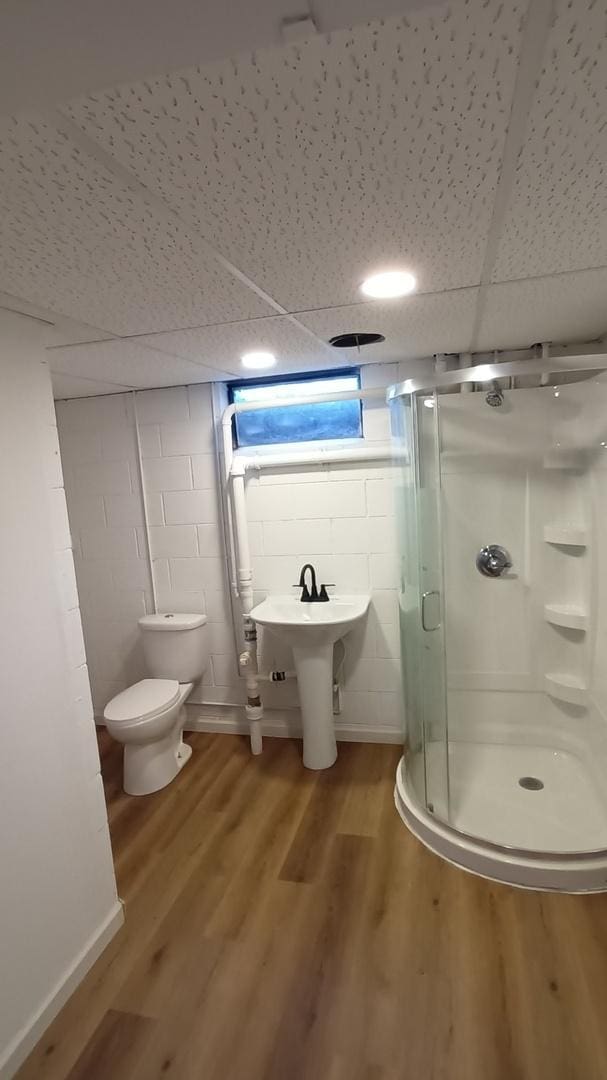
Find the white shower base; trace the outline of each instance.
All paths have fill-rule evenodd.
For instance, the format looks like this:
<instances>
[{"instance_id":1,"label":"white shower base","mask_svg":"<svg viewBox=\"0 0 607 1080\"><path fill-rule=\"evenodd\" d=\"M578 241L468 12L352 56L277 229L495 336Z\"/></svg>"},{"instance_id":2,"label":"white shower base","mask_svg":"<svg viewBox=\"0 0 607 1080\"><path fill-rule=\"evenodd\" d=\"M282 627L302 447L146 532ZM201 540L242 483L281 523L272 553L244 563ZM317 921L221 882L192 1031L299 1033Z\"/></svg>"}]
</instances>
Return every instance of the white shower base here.
<instances>
[{"instance_id":1,"label":"white shower base","mask_svg":"<svg viewBox=\"0 0 607 1080\"><path fill-rule=\"evenodd\" d=\"M449 822L447 826L423 806L423 755L414 755L409 776L403 759L399 766L395 796L398 810L410 829L433 850L460 866L487 877L517 885L573 892L607 890L607 805L596 786L593 774L576 754L543 746L456 742L449 747ZM429 791L444 789L444 749L438 744L429 744L427 755ZM545 785L539 790L527 790L518 783L522 777L534 777Z\"/></svg>"},{"instance_id":2,"label":"white shower base","mask_svg":"<svg viewBox=\"0 0 607 1080\"><path fill-rule=\"evenodd\" d=\"M607 849L607 807L594 787L594 782L580 759L571 753L540 746L469 743L451 743L449 753L450 804L450 824L459 831L506 847L541 852L571 853ZM443 756L438 745L430 745L428 757L429 781L430 790L441 782L439 770ZM542 790L527 790L519 785L519 778L532 776L544 783ZM417 767L422 768L421 756Z\"/></svg>"}]
</instances>

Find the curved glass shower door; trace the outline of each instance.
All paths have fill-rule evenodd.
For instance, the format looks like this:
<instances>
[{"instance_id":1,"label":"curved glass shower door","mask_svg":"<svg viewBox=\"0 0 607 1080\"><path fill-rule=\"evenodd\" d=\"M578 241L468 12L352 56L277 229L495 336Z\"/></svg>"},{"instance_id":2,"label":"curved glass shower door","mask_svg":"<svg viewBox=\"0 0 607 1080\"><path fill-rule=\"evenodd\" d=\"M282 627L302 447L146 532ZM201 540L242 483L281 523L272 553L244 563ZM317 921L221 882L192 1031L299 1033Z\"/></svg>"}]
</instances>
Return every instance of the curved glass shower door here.
<instances>
[{"instance_id":1,"label":"curved glass shower door","mask_svg":"<svg viewBox=\"0 0 607 1080\"><path fill-rule=\"evenodd\" d=\"M607 576L600 558L607 536L607 354L486 365L404 383L390 392L391 410L399 464L397 485L402 557L401 640L406 709L405 751L397 779L397 805L404 819L425 842L454 861L502 880L572 891L607 887L607 602ZM471 393L458 392L468 382Z\"/></svg>"},{"instance_id":2,"label":"curved glass shower door","mask_svg":"<svg viewBox=\"0 0 607 1080\"><path fill-rule=\"evenodd\" d=\"M429 811L446 821L449 815L449 781L444 639L442 607L442 558L440 540L440 475L438 405L436 395L424 395L399 398L397 407L393 408L393 430L400 467L397 483L397 511L402 554L400 603L401 653L405 688L407 728L405 746L409 769L418 795Z\"/></svg>"}]
</instances>

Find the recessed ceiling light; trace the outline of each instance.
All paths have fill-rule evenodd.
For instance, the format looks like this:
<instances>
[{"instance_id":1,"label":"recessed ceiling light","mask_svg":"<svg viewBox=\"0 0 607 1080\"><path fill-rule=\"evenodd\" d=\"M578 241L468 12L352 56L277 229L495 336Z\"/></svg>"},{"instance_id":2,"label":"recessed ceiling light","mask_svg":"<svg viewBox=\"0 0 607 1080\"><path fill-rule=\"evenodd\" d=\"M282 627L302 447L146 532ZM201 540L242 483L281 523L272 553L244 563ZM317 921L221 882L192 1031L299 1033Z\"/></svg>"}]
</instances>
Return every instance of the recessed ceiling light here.
<instances>
[{"instance_id":1,"label":"recessed ceiling light","mask_svg":"<svg viewBox=\"0 0 607 1080\"><path fill-rule=\"evenodd\" d=\"M241 355L241 361L243 366L252 369L260 369L269 368L275 365L277 361L275 355L267 351L252 351Z\"/></svg>"},{"instance_id":2,"label":"recessed ceiling light","mask_svg":"<svg viewBox=\"0 0 607 1080\"><path fill-rule=\"evenodd\" d=\"M395 298L407 295L414 291L417 283L413 274L403 270L394 270L377 273L364 280L360 287L362 294L372 298Z\"/></svg>"}]
</instances>

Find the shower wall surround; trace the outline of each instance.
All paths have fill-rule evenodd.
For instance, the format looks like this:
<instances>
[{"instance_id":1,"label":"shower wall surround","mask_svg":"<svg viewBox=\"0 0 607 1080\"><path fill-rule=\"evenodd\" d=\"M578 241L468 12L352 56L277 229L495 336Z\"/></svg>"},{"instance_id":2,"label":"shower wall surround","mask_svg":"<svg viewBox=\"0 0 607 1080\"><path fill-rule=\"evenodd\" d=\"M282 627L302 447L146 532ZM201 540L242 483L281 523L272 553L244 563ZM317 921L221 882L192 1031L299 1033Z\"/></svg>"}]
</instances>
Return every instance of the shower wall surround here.
<instances>
[{"instance_id":1,"label":"shower wall surround","mask_svg":"<svg viewBox=\"0 0 607 1080\"><path fill-rule=\"evenodd\" d=\"M402 692L400 677L397 587L399 571L393 509L391 465L389 461L356 465L342 464L266 470L247 479L247 497L255 587L260 600L266 593L291 592L303 561L312 560L322 581L334 582L341 592L371 592L373 601L365 627L347 637L341 713L335 724L342 737L397 741L402 737ZM219 507L211 390L210 384L137 392L136 403L158 610L205 611L211 631L211 663L201 686L195 689L188 707L190 724L218 730L245 729L243 680L239 679ZM57 413L87 652L97 716L111 696L145 674L136 625L138 617L153 606L136 444L133 394L57 402ZM281 733L298 729L297 683L291 681L262 687L267 713L266 730ZM364 406L365 439L385 443L389 437L389 409L377 402ZM269 637L260 644L263 670L293 668L289 655ZM386 385L403 377L396 365L374 365L362 368L362 385Z\"/></svg>"},{"instance_id":2,"label":"shower wall surround","mask_svg":"<svg viewBox=\"0 0 607 1080\"><path fill-rule=\"evenodd\" d=\"M449 736L452 741L470 741L481 731L489 743L509 742L515 733L519 743L540 744L548 731L558 747L586 753L590 744L596 757L607 752L607 699L601 657L606 637L604 610L605 577L599 553L605 532L605 485L607 481L603 384L575 386L507 391L502 409L489 409L482 394L443 395L440 409L442 514L445 585L447 687L449 696ZM481 577L474 562L479 547L488 542L502 544L512 556L512 570L498 580ZM553 673L574 683L563 691L546 681Z\"/></svg>"}]
</instances>

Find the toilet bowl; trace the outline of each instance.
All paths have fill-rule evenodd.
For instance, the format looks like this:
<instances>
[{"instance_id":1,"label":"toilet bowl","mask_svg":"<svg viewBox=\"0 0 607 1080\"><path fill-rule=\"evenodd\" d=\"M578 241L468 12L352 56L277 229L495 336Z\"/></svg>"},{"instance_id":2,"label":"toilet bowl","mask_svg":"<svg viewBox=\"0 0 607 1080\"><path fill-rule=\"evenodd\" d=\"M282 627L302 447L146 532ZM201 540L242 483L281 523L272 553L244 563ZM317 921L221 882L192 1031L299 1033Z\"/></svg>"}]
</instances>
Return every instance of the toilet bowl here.
<instances>
[{"instance_id":1,"label":"toilet bowl","mask_svg":"<svg viewBox=\"0 0 607 1080\"><path fill-rule=\"evenodd\" d=\"M174 680L144 679L113 698L104 711L107 731L115 740L124 744L123 773L123 788L130 795L144 795L158 791L172 781L189 758L192 751L182 740L184 718L182 706L193 687L193 683L180 684Z\"/></svg>"},{"instance_id":2,"label":"toilet bowl","mask_svg":"<svg viewBox=\"0 0 607 1080\"><path fill-rule=\"evenodd\" d=\"M153 677L141 680L115 696L105 707L104 718L108 734L124 745L123 772L123 788L130 795L146 795L162 789L172 781L190 758L192 749L182 741L182 733L186 717L184 704L198 678L204 673L208 659L206 616L171 614L144 616L138 623L142 632L146 666Z\"/></svg>"}]
</instances>

